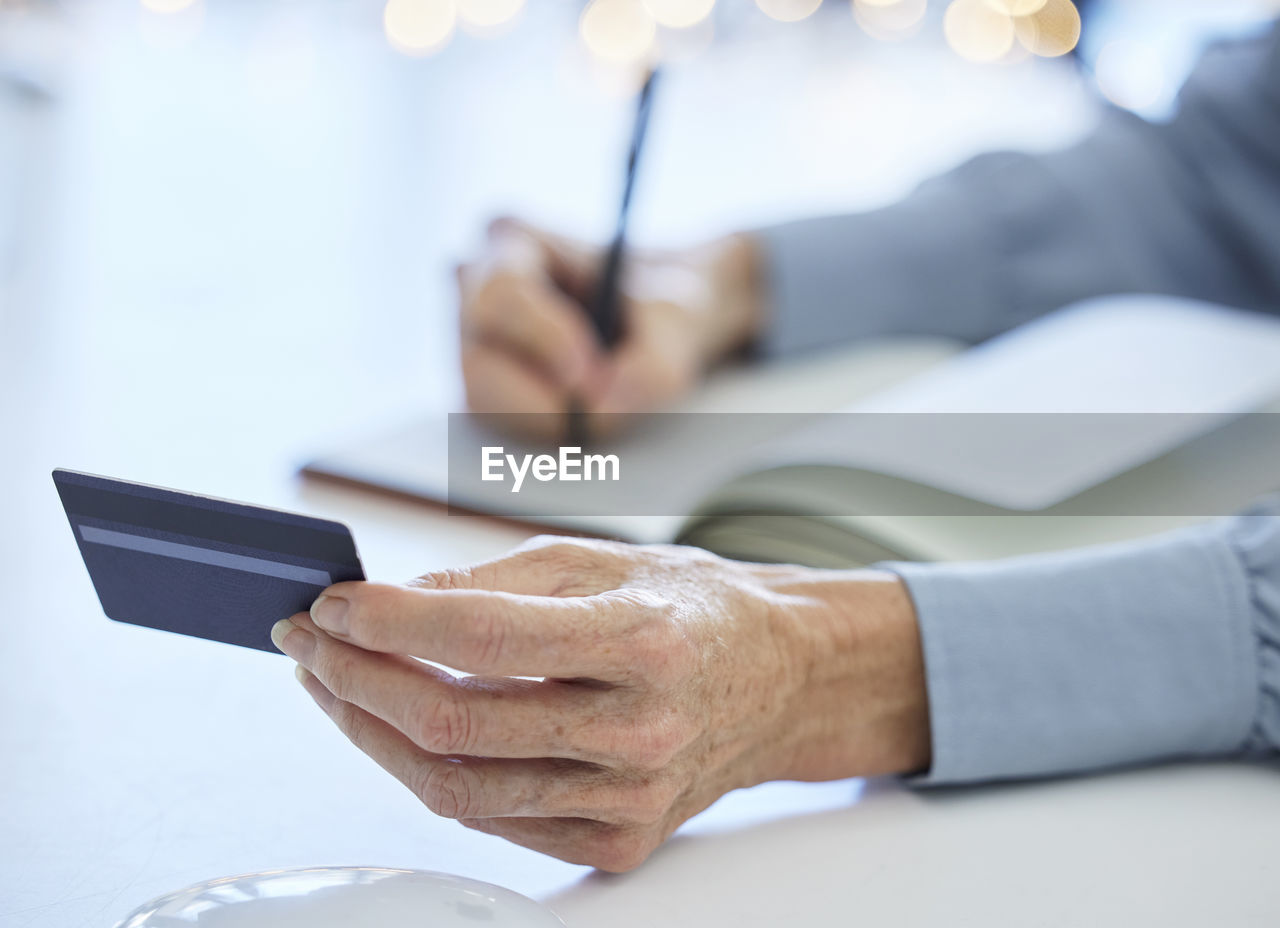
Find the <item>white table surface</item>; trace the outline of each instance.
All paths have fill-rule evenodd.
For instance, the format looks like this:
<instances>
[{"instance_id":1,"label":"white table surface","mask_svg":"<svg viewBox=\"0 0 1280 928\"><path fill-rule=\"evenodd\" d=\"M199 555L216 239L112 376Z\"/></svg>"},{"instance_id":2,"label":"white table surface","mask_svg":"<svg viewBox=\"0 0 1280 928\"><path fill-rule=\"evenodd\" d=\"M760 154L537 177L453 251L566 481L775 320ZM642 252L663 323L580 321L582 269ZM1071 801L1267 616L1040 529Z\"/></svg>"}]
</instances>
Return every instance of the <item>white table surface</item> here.
<instances>
[{"instance_id":1,"label":"white table surface","mask_svg":"<svg viewBox=\"0 0 1280 928\"><path fill-rule=\"evenodd\" d=\"M1280 792L1275 765L1197 764L1009 787L914 793L891 781L772 784L730 795L690 823L640 870L615 877L562 863L438 818L343 740L295 683L287 659L107 622L102 615L48 476L59 465L324 514L352 524L370 575L387 580L494 555L521 538L520 531L294 481L294 464L343 433L458 401L447 268L491 210L510 205L589 232L606 222L626 109L591 87L566 31L517 32L486 47L466 38L437 58L414 63L385 52L373 27L333 4L336 25L286 4L236 5L236 15L207 12L202 34L185 45L147 44L132 5L68 6L63 26L44 31L52 104L2 97L0 127L17 230L0 265L0 915L2 928L108 925L146 898L202 878L266 868L329 864L434 868L498 883L549 902L570 926L855 925L1271 925L1280 920ZM830 47L848 31L832 25L806 40L750 31L726 57L674 77L661 108L638 226L643 237L690 234L795 209L874 204L986 142L1054 145L1085 128L1091 111L1061 70L980 71L950 62L903 70L929 50Z\"/></svg>"}]
</instances>

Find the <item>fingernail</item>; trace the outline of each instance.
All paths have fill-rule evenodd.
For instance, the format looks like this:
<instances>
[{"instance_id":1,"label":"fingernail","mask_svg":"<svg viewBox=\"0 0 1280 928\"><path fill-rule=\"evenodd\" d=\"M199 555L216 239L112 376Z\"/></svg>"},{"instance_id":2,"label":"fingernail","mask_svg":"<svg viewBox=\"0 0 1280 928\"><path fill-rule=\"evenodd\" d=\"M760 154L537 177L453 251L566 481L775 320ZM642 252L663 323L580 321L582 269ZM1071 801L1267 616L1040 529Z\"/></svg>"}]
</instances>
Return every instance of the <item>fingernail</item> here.
<instances>
[{"instance_id":1,"label":"fingernail","mask_svg":"<svg viewBox=\"0 0 1280 928\"><path fill-rule=\"evenodd\" d=\"M285 619L276 623L271 630L271 639L277 648L300 663L310 663L314 655L316 640L315 636L304 629L301 629L289 619ZM289 635L288 649L285 646L285 639ZM292 632L299 632L295 636Z\"/></svg>"},{"instance_id":2,"label":"fingernail","mask_svg":"<svg viewBox=\"0 0 1280 928\"><path fill-rule=\"evenodd\" d=\"M310 610L311 619L320 627L328 631L338 634L346 634L348 629L347 617L349 602L343 598L326 595L322 595L313 604Z\"/></svg>"},{"instance_id":3,"label":"fingernail","mask_svg":"<svg viewBox=\"0 0 1280 928\"><path fill-rule=\"evenodd\" d=\"M301 665L296 665L295 670L295 676L313 699L324 711L328 712L337 698L314 675Z\"/></svg>"},{"instance_id":4,"label":"fingernail","mask_svg":"<svg viewBox=\"0 0 1280 928\"><path fill-rule=\"evenodd\" d=\"M277 648L283 652L283 640L290 632L298 628L290 619L283 619L274 624L270 631L270 637L272 642Z\"/></svg>"}]
</instances>

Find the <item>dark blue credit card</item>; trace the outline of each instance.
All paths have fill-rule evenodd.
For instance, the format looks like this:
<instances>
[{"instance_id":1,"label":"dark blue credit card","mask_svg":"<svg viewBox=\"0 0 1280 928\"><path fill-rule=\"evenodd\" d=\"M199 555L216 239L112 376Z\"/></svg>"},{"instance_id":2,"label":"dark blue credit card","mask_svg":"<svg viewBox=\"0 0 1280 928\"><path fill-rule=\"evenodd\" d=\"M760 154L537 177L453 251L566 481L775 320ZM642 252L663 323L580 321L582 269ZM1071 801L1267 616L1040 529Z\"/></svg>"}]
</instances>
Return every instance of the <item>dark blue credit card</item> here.
<instances>
[{"instance_id":1,"label":"dark blue credit card","mask_svg":"<svg viewBox=\"0 0 1280 928\"><path fill-rule=\"evenodd\" d=\"M279 620L308 609L321 591L335 582L366 579L349 529L341 523L57 468L52 475L84 561L106 615L113 620L274 652L268 630Z\"/></svg>"}]
</instances>

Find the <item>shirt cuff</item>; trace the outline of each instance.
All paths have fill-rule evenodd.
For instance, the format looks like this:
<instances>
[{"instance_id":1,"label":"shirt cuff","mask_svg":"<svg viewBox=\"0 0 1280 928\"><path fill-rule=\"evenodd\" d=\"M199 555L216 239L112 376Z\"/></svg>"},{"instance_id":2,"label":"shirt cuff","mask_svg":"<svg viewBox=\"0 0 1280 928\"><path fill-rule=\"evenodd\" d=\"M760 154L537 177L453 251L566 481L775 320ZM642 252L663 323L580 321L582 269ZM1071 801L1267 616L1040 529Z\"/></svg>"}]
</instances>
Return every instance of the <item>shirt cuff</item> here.
<instances>
[{"instance_id":1,"label":"shirt cuff","mask_svg":"<svg viewBox=\"0 0 1280 928\"><path fill-rule=\"evenodd\" d=\"M1254 748L1275 750L1280 734L1280 517L1241 517L1133 543L984 563L880 565L902 576L915 603L923 642L933 742L932 769L912 782L929 785L1060 774L1171 757L1221 754Z\"/></svg>"}]
</instances>

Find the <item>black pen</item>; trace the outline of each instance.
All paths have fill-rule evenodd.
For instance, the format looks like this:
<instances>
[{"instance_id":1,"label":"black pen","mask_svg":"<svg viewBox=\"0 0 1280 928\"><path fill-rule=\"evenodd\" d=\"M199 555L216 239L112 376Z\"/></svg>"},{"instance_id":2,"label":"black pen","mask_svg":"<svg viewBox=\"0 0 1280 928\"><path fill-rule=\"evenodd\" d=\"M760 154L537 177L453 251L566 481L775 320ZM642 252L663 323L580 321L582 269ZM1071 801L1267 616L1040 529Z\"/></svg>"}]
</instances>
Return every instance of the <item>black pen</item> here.
<instances>
[{"instance_id":1,"label":"black pen","mask_svg":"<svg viewBox=\"0 0 1280 928\"><path fill-rule=\"evenodd\" d=\"M648 73L639 93L631 141L628 154L622 198L614 236L605 255L597 285L587 311L601 345L607 351L611 350L623 336L623 326L620 285L623 268L627 225L637 169L648 124L657 69L652 69ZM572 395L567 409L566 446L583 446L588 439L587 416L580 399Z\"/></svg>"}]
</instances>

